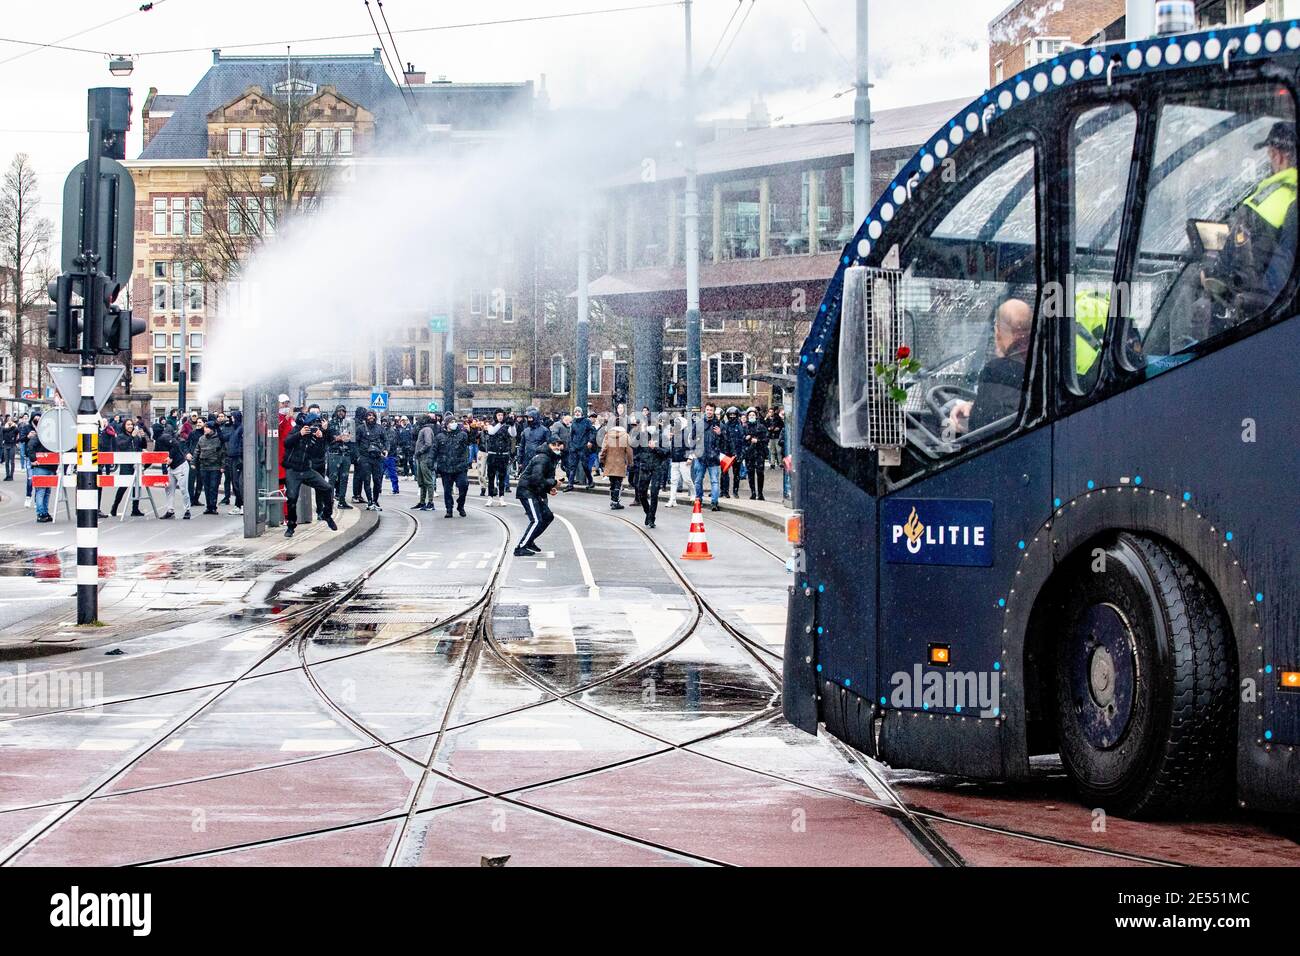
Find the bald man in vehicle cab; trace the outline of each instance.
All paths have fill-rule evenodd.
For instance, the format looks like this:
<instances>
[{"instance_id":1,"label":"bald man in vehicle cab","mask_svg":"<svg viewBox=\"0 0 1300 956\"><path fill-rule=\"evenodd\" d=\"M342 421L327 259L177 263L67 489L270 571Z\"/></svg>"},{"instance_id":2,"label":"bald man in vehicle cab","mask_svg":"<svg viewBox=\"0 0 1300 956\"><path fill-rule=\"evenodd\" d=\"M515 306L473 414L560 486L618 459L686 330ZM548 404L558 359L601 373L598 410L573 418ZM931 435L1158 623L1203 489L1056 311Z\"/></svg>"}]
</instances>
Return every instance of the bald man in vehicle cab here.
<instances>
[{"instance_id":1,"label":"bald man in vehicle cab","mask_svg":"<svg viewBox=\"0 0 1300 956\"><path fill-rule=\"evenodd\" d=\"M1033 308L1023 300L1011 297L997 309L994 325L994 357L987 362L977 381L975 401L955 401L950 412L950 424L956 434L963 435L980 429L1018 412L1023 394L1028 350L1033 326Z\"/></svg>"}]
</instances>

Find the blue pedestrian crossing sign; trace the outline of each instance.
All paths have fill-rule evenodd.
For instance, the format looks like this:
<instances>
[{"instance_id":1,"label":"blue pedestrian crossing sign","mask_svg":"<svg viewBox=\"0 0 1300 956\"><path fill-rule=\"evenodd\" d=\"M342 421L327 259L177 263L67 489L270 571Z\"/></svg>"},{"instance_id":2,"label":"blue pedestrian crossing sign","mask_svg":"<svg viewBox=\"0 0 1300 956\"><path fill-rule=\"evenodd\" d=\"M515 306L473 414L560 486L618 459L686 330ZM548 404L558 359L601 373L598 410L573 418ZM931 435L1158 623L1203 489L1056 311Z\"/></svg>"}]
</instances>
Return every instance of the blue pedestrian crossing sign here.
<instances>
[{"instance_id":1,"label":"blue pedestrian crossing sign","mask_svg":"<svg viewBox=\"0 0 1300 956\"><path fill-rule=\"evenodd\" d=\"M389 393L385 391L380 391L376 390L371 392L370 409L377 411L387 411L389 407Z\"/></svg>"},{"instance_id":2,"label":"blue pedestrian crossing sign","mask_svg":"<svg viewBox=\"0 0 1300 956\"><path fill-rule=\"evenodd\" d=\"M435 413L439 412L440 408L439 403L435 401L431 401L426 408L429 413Z\"/></svg>"}]
</instances>

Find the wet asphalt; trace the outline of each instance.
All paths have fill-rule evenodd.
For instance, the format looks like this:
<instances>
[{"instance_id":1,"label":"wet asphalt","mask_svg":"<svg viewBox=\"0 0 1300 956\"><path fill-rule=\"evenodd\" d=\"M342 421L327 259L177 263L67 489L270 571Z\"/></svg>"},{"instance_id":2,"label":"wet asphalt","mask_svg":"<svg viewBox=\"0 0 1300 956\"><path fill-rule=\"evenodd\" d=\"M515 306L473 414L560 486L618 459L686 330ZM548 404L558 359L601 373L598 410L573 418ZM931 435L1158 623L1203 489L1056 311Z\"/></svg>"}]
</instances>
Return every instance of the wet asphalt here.
<instances>
[{"instance_id":1,"label":"wet asphalt","mask_svg":"<svg viewBox=\"0 0 1300 956\"><path fill-rule=\"evenodd\" d=\"M984 785L891 770L852 754L829 739L800 734L781 719L779 678L788 576L781 533L734 514L704 514L713 562L681 562L691 510L659 506L657 529L645 529L639 508L612 513L605 495L575 493L551 499L557 516L534 559L509 554L525 522L518 504L488 510L473 487L466 518L409 512L413 495L387 496L381 526L372 536L262 609L230 604L203 618L103 649L59 655L0 672L0 860L6 865L74 864L273 865L479 865L484 858L508 857L506 865L1154 865L1188 863L1300 863L1300 847L1270 822L1233 818L1172 824L1097 823L1094 813L1076 802L1058 766L1046 761L1030 785ZM231 555L212 549L188 556L168 571L174 579L228 573ZM38 566L32 553L13 548L0 555L0 578ZM139 555L145 573L161 559Z\"/></svg>"}]
</instances>

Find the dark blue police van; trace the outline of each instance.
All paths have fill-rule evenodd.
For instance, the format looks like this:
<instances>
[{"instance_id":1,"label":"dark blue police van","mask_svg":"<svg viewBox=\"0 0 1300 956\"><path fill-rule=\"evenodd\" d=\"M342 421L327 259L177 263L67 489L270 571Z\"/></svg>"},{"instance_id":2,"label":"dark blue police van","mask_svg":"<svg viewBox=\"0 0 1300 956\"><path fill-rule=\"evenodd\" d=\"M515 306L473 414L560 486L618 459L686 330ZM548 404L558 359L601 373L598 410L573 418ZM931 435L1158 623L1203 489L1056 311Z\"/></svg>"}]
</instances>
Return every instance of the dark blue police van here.
<instances>
[{"instance_id":1,"label":"dark blue police van","mask_svg":"<svg viewBox=\"0 0 1300 956\"><path fill-rule=\"evenodd\" d=\"M935 133L880 197L845 253L802 352L797 387L797 543L785 658L785 714L797 727L828 733L890 764L986 779L1026 778L1034 755L1057 754L1089 804L1136 817L1178 814L1231 798L1250 808L1296 811L1300 804L1300 337L1297 258L1296 112L1300 23L1281 22L1080 49L1034 67L988 91Z\"/></svg>"}]
</instances>

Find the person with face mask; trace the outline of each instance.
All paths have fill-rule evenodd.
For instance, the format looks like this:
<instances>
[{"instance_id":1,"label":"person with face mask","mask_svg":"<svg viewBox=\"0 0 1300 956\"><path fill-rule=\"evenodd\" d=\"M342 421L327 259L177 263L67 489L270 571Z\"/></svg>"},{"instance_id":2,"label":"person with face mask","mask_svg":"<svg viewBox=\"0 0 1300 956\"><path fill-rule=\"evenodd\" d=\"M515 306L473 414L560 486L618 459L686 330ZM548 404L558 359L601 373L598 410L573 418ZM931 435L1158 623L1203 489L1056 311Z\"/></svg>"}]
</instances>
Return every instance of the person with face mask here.
<instances>
[{"instance_id":1,"label":"person with face mask","mask_svg":"<svg viewBox=\"0 0 1300 956\"><path fill-rule=\"evenodd\" d=\"M664 429L658 424L641 424L634 439L636 462L637 498L644 511L646 528L655 528L659 494L668 478L671 455L671 449L663 445Z\"/></svg>"},{"instance_id":2,"label":"person with face mask","mask_svg":"<svg viewBox=\"0 0 1300 956\"><path fill-rule=\"evenodd\" d=\"M329 443L326 453L326 476L333 490L336 507L341 510L352 510L347 500L348 477L351 467L356 434L356 422L347 413L346 405L337 405L329 422Z\"/></svg>"},{"instance_id":3,"label":"person with face mask","mask_svg":"<svg viewBox=\"0 0 1300 956\"><path fill-rule=\"evenodd\" d=\"M724 453L737 459L727 473L722 474L722 498L740 497L741 465L747 444L745 433L745 425L742 421L739 407L731 406L726 409L726 418L722 425L723 439L722 449Z\"/></svg>"},{"instance_id":4,"label":"person with face mask","mask_svg":"<svg viewBox=\"0 0 1300 956\"><path fill-rule=\"evenodd\" d=\"M561 465L565 471L567 480L567 485L563 490L567 492L572 490L573 484L573 478L570 470L570 454L572 447L572 435L573 419L572 415L565 413L556 421L550 427L551 434L565 444L566 452L561 461Z\"/></svg>"},{"instance_id":5,"label":"person with face mask","mask_svg":"<svg viewBox=\"0 0 1300 956\"><path fill-rule=\"evenodd\" d=\"M685 489L688 495L692 494L694 485L690 457L690 440L691 426L685 415L679 413L668 431L671 436L670 470L668 483L669 491L668 508L675 508L679 489Z\"/></svg>"},{"instance_id":6,"label":"person with face mask","mask_svg":"<svg viewBox=\"0 0 1300 956\"><path fill-rule=\"evenodd\" d=\"M218 498L220 490L220 483L226 461L225 447L218 432L215 420L205 422L195 450L194 459L201 476L201 482L206 503L205 515L218 515Z\"/></svg>"},{"instance_id":7,"label":"person with face mask","mask_svg":"<svg viewBox=\"0 0 1300 956\"><path fill-rule=\"evenodd\" d=\"M350 458L353 472L353 492L352 501L357 504L364 504L362 476L359 465L360 449L356 439L366 421L368 411L365 407L356 406L353 418L353 441Z\"/></svg>"},{"instance_id":8,"label":"person with face mask","mask_svg":"<svg viewBox=\"0 0 1300 956\"><path fill-rule=\"evenodd\" d=\"M418 429L413 450L414 468L420 497L418 505L412 510L422 511L434 509L435 481L434 450L437 430L433 419L427 415L418 420Z\"/></svg>"},{"instance_id":9,"label":"person with face mask","mask_svg":"<svg viewBox=\"0 0 1300 956\"><path fill-rule=\"evenodd\" d=\"M505 505L506 483L512 446L513 430L507 421L505 411L498 408L493 415L494 420L483 430L482 449L485 456L489 502L489 507L500 507Z\"/></svg>"},{"instance_id":10,"label":"person with face mask","mask_svg":"<svg viewBox=\"0 0 1300 956\"><path fill-rule=\"evenodd\" d=\"M565 470L569 480L568 491L578 484L584 484L589 490L594 487L594 481L589 468L589 455L595 448L595 426L581 407L575 407L571 429L571 443L567 446Z\"/></svg>"},{"instance_id":11,"label":"person with face mask","mask_svg":"<svg viewBox=\"0 0 1300 956\"><path fill-rule=\"evenodd\" d=\"M444 501L447 519L453 518L453 486L458 496L455 502L456 511L462 517L466 517L465 502L468 490L468 471L470 463L470 436L462 424L449 415L445 429L434 438L433 453L435 466L443 485Z\"/></svg>"},{"instance_id":12,"label":"person with face mask","mask_svg":"<svg viewBox=\"0 0 1300 956\"><path fill-rule=\"evenodd\" d=\"M751 500L764 500L764 487L765 465L768 452L768 426L759 419L756 411L751 409L747 414L744 432L743 457L747 468Z\"/></svg>"},{"instance_id":13,"label":"person with face mask","mask_svg":"<svg viewBox=\"0 0 1300 956\"><path fill-rule=\"evenodd\" d=\"M384 434L385 448L385 453L382 464L384 476L389 480L393 495L399 494L398 455L397 449L398 439L398 429L394 419L385 418L381 425Z\"/></svg>"},{"instance_id":14,"label":"person with face mask","mask_svg":"<svg viewBox=\"0 0 1300 956\"><path fill-rule=\"evenodd\" d=\"M388 447L385 433L374 411L368 411L363 424L358 430L356 442L358 451L357 469L365 497L367 510L382 511L379 501L382 490L383 470Z\"/></svg>"},{"instance_id":15,"label":"person with face mask","mask_svg":"<svg viewBox=\"0 0 1300 956\"><path fill-rule=\"evenodd\" d=\"M552 436L548 428L542 423L540 411L535 407L529 407L526 412L527 422L519 436L518 464L520 473L547 444Z\"/></svg>"}]
</instances>

